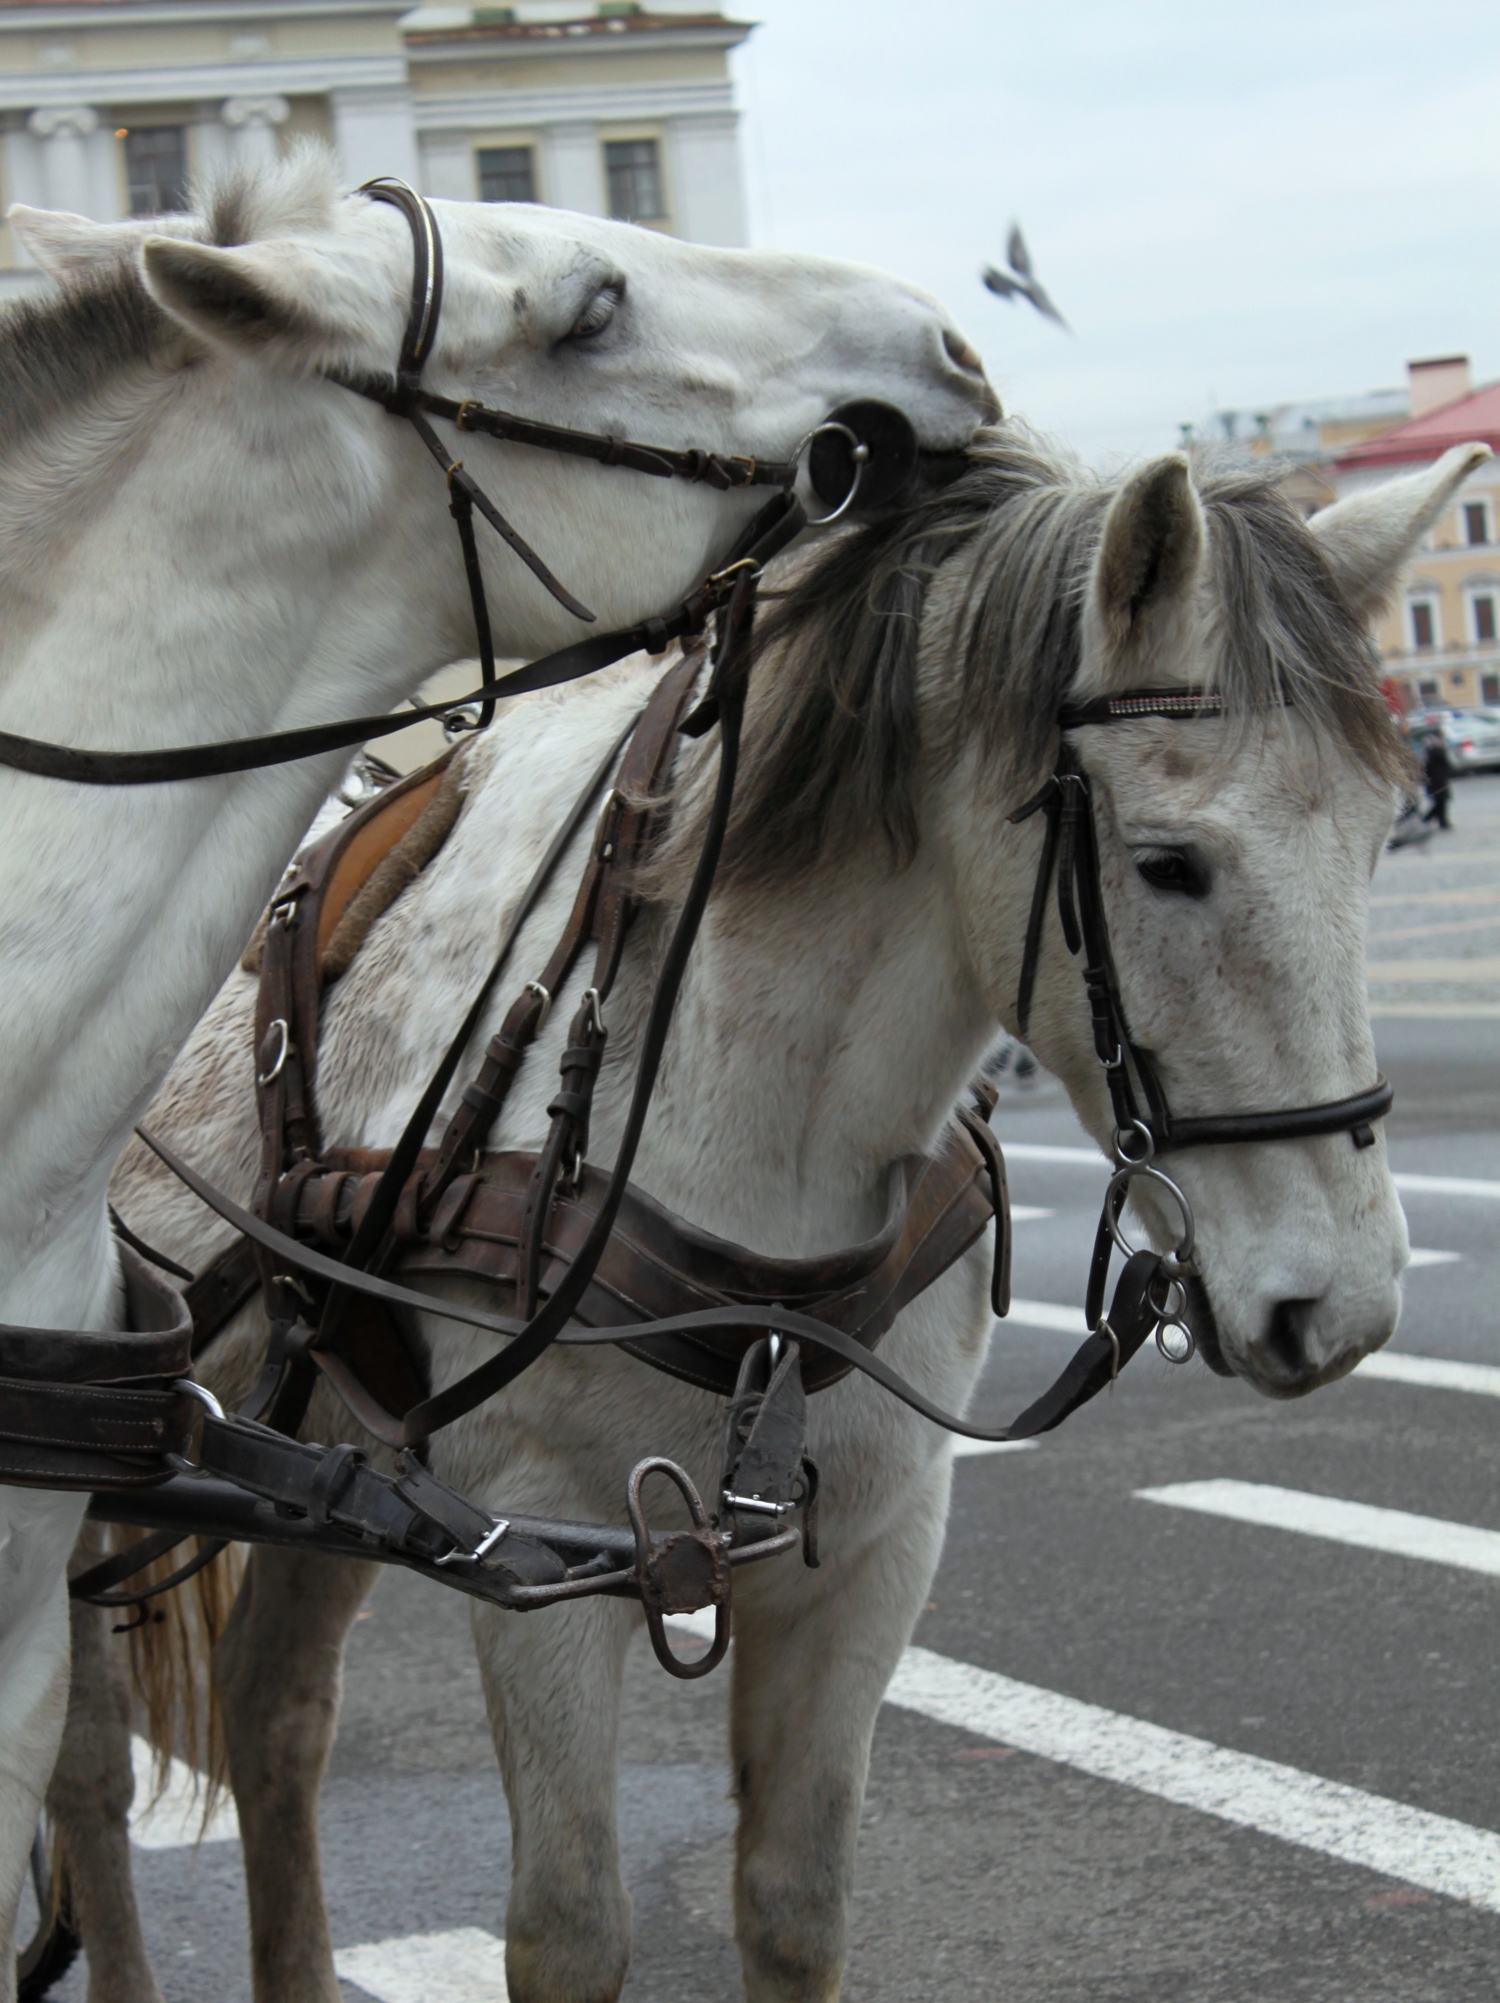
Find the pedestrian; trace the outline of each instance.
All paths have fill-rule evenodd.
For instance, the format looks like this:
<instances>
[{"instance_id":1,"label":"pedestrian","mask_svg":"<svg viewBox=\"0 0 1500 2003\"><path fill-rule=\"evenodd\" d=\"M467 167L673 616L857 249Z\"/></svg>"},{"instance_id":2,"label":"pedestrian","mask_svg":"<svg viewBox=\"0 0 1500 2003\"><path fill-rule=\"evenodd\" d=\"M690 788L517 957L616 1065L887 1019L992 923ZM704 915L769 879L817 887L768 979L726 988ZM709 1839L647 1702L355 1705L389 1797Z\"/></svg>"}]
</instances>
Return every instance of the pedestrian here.
<instances>
[{"instance_id":1,"label":"pedestrian","mask_svg":"<svg viewBox=\"0 0 1500 2003\"><path fill-rule=\"evenodd\" d=\"M1429 796L1429 805L1423 819L1427 822L1435 822L1440 829L1450 829L1449 812L1451 789L1452 769L1443 737L1439 731L1430 738L1425 750L1423 761L1425 785Z\"/></svg>"}]
</instances>

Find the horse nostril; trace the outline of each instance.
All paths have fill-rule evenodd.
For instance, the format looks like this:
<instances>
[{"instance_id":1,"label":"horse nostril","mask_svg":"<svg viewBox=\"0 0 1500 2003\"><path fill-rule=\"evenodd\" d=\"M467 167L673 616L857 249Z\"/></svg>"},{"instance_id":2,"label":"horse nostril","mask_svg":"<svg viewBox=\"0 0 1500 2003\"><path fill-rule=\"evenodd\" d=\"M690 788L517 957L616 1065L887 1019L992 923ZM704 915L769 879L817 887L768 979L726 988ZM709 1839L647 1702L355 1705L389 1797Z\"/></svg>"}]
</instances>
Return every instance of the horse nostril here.
<instances>
[{"instance_id":1,"label":"horse nostril","mask_svg":"<svg viewBox=\"0 0 1500 2003\"><path fill-rule=\"evenodd\" d=\"M1305 1327L1308 1316L1317 1305L1313 1299L1284 1299L1276 1303L1272 1311L1267 1331L1265 1346L1273 1360L1290 1376L1300 1376L1307 1370L1309 1362L1305 1340Z\"/></svg>"},{"instance_id":2,"label":"horse nostril","mask_svg":"<svg viewBox=\"0 0 1500 2003\"><path fill-rule=\"evenodd\" d=\"M956 329L946 328L943 333L943 345L950 359L961 369L982 378L984 374L984 365L978 353Z\"/></svg>"}]
</instances>

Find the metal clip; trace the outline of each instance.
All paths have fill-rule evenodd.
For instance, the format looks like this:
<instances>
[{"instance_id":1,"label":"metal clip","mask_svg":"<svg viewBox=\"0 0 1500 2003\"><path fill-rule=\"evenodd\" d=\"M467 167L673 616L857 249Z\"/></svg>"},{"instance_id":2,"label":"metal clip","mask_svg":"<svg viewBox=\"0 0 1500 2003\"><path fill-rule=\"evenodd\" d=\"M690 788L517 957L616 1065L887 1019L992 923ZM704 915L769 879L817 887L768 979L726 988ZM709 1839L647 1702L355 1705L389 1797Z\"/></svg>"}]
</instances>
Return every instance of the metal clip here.
<instances>
[{"instance_id":1,"label":"metal clip","mask_svg":"<svg viewBox=\"0 0 1500 2003\"><path fill-rule=\"evenodd\" d=\"M472 1550L467 1552L456 1549L436 1558L433 1562L438 1566L445 1566L457 1562L469 1562L482 1563L488 1554L507 1534L510 1527L508 1519L499 1519Z\"/></svg>"},{"instance_id":2,"label":"metal clip","mask_svg":"<svg viewBox=\"0 0 1500 2003\"><path fill-rule=\"evenodd\" d=\"M722 1501L731 1507L747 1513L774 1516L780 1516L793 1513L798 1505L794 1503L779 1503L766 1500L758 1495L747 1497L727 1492L722 1495Z\"/></svg>"}]
</instances>

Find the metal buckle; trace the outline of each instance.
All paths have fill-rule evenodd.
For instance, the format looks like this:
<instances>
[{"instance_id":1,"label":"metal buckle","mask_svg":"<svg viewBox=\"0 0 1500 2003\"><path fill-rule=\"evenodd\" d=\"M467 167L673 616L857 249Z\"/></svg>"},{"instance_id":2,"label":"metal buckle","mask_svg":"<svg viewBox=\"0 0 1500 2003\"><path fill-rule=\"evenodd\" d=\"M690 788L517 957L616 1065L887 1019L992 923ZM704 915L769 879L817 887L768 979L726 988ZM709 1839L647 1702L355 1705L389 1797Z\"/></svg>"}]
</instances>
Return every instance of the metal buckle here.
<instances>
[{"instance_id":1,"label":"metal buckle","mask_svg":"<svg viewBox=\"0 0 1500 2003\"><path fill-rule=\"evenodd\" d=\"M284 1070L290 1051L289 1025L285 1018L275 1018L269 1026L268 1033L279 1032L279 1047L274 1061L265 1071L257 1073L256 1082L258 1087L267 1087L276 1081Z\"/></svg>"},{"instance_id":2,"label":"metal buckle","mask_svg":"<svg viewBox=\"0 0 1500 2003\"><path fill-rule=\"evenodd\" d=\"M551 1011L553 997L547 988L538 981L533 980L526 982L524 991L540 997L542 1005L535 1027L534 1034L539 1034L546 1022Z\"/></svg>"},{"instance_id":3,"label":"metal buckle","mask_svg":"<svg viewBox=\"0 0 1500 2003\"><path fill-rule=\"evenodd\" d=\"M798 1505L794 1503L779 1503L757 1496L747 1497L725 1491L722 1497L724 1503L745 1513L778 1516L794 1513Z\"/></svg>"},{"instance_id":4,"label":"metal buckle","mask_svg":"<svg viewBox=\"0 0 1500 2003\"><path fill-rule=\"evenodd\" d=\"M745 557L710 575L705 581L705 588L721 586L741 571L749 571L759 574L762 567L758 559L751 557Z\"/></svg>"},{"instance_id":5,"label":"metal buckle","mask_svg":"<svg viewBox=\"0 0 1500 2003\"><path fill-rule=\"evenodd\" d=\"M601 999L597 987L590 986L584 990L580 1000L580 1007L587 1007L590 1013L590 1026L594 1034L602 1039L607 1034L601 1012Z\"/></svg>"}]
</instances>

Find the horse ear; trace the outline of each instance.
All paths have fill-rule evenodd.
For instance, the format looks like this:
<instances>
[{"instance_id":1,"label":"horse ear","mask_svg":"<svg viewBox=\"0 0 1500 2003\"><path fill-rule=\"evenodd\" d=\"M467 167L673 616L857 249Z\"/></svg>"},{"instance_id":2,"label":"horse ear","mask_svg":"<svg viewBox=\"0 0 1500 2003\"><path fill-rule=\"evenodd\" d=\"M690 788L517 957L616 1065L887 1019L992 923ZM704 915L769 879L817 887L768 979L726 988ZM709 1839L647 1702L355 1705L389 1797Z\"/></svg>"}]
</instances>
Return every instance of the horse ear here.
<instances>
[{"instance_id":1,"label":"horse ear","mask_svg":"<svg viewBox=\"0 0 1500 2003\"><path fill-rule=\"evenodd\" d=\"M1391 481L1352 496L1312 516L1309 526L1320 545L1350 612L1363 623L1382 610L1398 583L1402 568L1470 474L1491 456L1490 448L1478 442L1453 447L1424 473Z\"/></svg>"},{"instance_id":2,"label":"horse ear","mask_svg":"<svg viewBox=\"0 0 1500 2003\"><path fill-rule=\"evenodd\" d=\"M76 214L32 208L22 204L12 204L5 216L25 250L47 275L61 282L102 273L132 260L146 236L168 234L179 224L185 233L199 225L189 216L101 224Z\"/></svg>"},{"instance_id":3,"label":"horse ear","mask_svg":"<svg viewBox=\"0 0 1500 2003\"><path fill-rule=\"evenodd\" d=\"M1185 454L1172 453L1149 463L1128 478L1109 507L1094 572L1093 599L1108 639L1120 648L1137 642L1159 614L1181 604L1193 584L1202 561L1205 540L1204 519Z\"/></svg>"},{"instance_id":4,"label":"horse ear","mask_svg":"<svg viewBox=\"0 0 1500 2003\"><path fill-rule=\"evenodd\" d=\"M273 349L282 351L279 358L311 367L324 360L337 338L335 330L320 319L312 303L313 285L298 285L296 266L288 267L288 245L224 248L152 234L140 246L140 267L147 291L161 309L210 344L265 359Z\"/></svg>"}]
</instances>

